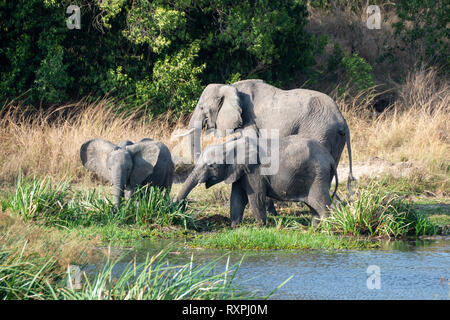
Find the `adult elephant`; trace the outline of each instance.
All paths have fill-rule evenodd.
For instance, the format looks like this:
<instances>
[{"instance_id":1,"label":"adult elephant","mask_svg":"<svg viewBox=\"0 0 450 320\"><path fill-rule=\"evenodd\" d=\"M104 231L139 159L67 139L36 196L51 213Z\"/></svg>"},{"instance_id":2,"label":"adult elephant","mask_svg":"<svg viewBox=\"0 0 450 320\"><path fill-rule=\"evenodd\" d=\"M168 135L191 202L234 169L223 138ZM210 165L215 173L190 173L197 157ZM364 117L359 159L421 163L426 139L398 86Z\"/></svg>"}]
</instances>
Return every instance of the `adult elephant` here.
<instances>
[{"instance_id":1,"label":"adult elephant","mask_svg":"<svg viewBox=\"0 0 450 320\"><path fill-rule=\"evenodd\" d=\"M350 192L351 181L355 180L352 174L352 161L349 129L347 123L334 100L324 93L311 90L301 89L283 90L266 83L262 80L256 79L238 81L230 85L220 84L210 84L204 89L188 125L191 153L192 158L196 159L201 151L195 137L199 130L193 129L205 127L216 129L222 135L228 130L235 130L252 124L259 129L274 129L278 130L280 138L299 133L302 137L316 139L332 155L337 167L343 150L346 143L349 159L349 173L347 186Z\"/></svg>"}]
</instances>

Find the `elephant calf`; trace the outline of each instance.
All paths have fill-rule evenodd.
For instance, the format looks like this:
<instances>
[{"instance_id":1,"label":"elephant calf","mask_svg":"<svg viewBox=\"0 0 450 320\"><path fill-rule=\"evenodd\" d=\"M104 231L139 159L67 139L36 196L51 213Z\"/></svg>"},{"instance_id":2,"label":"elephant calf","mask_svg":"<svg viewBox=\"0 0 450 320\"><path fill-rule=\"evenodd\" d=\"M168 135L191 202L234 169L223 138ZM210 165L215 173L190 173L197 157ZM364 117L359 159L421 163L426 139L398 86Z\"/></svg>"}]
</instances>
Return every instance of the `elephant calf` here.
<instances>
[{"instance_id":1,"label":"elephant calf","mask_svg":"<svg viewBox=\"0 0 450 320\"><path fill-rule=\"evenodd\" d=\"M128 140L122 142L117 146L106 140L97 138L88 141L83 144L80 149L80 156L83 166L99 175L99 176L113 184L114 205L117 209L121 202L123 195L127 199L132 195L136 187L149 184L153 186L161 187L170 190L173 180L174 170L174 166L169 149L162 143L149 138L145 138L138 142L134 143Z\"/></svg>"},{"instance_id":2,"label":"elephant calf","mask_svg":"<svg viewBox=\"0 0 450 320\"><path fill-rule=\"evenodd\" d=\"M264 167L261 163L261 154L256 155L258 160L251 164L250 157L249 140L245 138L236 139L220 145L209 146L202 153L194 169L183 185L176 198L177 202L185 199L191 190L199 183L205 183L206 189L224 180L227 184L232 183L232 188L230 200L230 210L231 226L235 227L242 221L244 210L248 202L256 220L262 224L266 224L266 196L281 201L300 201L305 203L312 209L313 217L312 226L317 224L319 220L327 216L332 197L336 192L338 184L335 161L328 151L315 140L306 139L297 135L293 135L279 139L279 158L278 172L270 175L261 174ZM332 196L328 193L333 176L336 176L336 188ZM239 150L246 150L244 158L241 153L237 161Z\"/></svg>"}]
</instances>

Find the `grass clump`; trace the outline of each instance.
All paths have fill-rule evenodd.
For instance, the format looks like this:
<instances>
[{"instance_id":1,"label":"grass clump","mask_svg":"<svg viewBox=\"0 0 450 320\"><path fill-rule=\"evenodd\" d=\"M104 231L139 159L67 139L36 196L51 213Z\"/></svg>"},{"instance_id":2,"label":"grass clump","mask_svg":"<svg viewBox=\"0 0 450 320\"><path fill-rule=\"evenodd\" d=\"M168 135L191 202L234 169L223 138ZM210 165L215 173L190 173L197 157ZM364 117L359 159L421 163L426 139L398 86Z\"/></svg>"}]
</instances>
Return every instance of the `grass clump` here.
<instances>
[{"instance_id":1,"label":"grass clump","mask_svg":"<svg viewBox=\"0 0 450 320\"><path fill-rule=\"evenodd\" d=\"M195 299L203 300L220 299L243 299L248 296L232 284L241 263L230 266L228 262L223 272L215 272L218 259L213 260L203 265L195 266L191 255L191 262L181 265L170 265L166 259L169 251L164 249L159 254L149 257L142 263L130 262L119 275L114 275L114 268L117 261L108 261L91 281L85 276L82 290L77 291L64 289L54 295L54 299L97 300L170 300ZM248 295L249 298L254 297L254 293Z\"/></svg>"},{"instance_id":2,"label":"grass clump","mask_svg":"<svg viewBox=\"0 0 450 320\"><path fill-rule=\"evenodd\" d=\"M167 300L194 299L235 299L256 298L256 293L245 292L234 285L233 281L242 261L230 266L228 260L224 272L216 272L217 259L203 265L194 265L192 257L189 263L182 265L170 265L167 260L168 250L164 250L155 256L149 257L142 263L130 262L120 274L116 274L114 268L119 260L108 260L99 271L92 275L82 274L82 288L77 288L69 285L68 280L72 281L69 272L62 272L55 268L56 261L51 258L24 257L23 250L11 250L1 245L0 250L0 299L5 300L9 299L60 300Z\"/></svg>"},{"instance_id":3,"label":"grass clump","mask_svg":"<svg viewBox=\"0 0 450 320\"><path fill-rule=\"evenodd\" d=\"M45 261L41 258L39 259L35 258L31 261L23 256L23 251L18 252L7 248L3 245L0 249L0 299L3 300L15 299L13 300L34 299L44 299L49 296L51 292L50 287L50 283L54 280L50 275L55 273L55 261L51 259Z\"/></svg>"},{"instance_id":4,"label":"grass clump","mask_svg":"<svg viewBox=\"0 0 450 320\"><path fill-rule=\"evenodd\" d=\"M2 202L3 209L8 208L15 212L16 212L27 220L30 219L34 220L44 217L52 218L62 214L66 214L71 209L65 201L70 186L69 182L65 181L59 183L53 184L49 178L39 179L31 179L25 178L23 174L19 173L17 180L15 192L13 196L8 200Z\"/></svg>"},{"instance_id":5,"label":"grass clump","mask_svg":"<svg viewBox=\"0 0 450 320\"><path fill-rule=\"evenodd\" d=\"M263 228L243 226L239 228L200 236L193 240L192 246L222 249L240 250L245 249L359 249L377 247L379 243L347 237L343 237L310 231L294 230L289 230L270 227Z\"/></svg>"},{"instance_id":6,"label":"grass clump","mask_svg":"<svg viewBox=\"0 0 450 320\"><path fill-rule=\"evenodd\" d=\"M144 186L131 198L120 207L117 213L123 217L123 220L129 223L134 223L138 225L149 225L153 224L164 225L181 225L187 228L187 225L192 222L189 215L184 212L181 203L173 203L169 193L165 190L154 187Z\"/></svg>"},{"instance_id":7,"label":"grass clump","mask_svg":"<svg viewBox=\"0 0 450 320\"><path fill-rule=\"evenodd\" d=\"M348 203L338 204L332 210L329 217L322 223L322 229L329 231L350 235L359 236L361 235L394 238L410 235L434 235L437 231L437 227L424 214L419 212L414 209L412 204L404 198L381 187L379 182L374 181L357 193L354 199L349 200Z\"/></svg>"},{"instance_id":8,"label":"grass clump","mask_svg":"<svg viewBox=\"0 0 450 320\"><path fill-rule=\"evenodd\" d=\"M172 202L169 192L155 187L145 186L136 191L134 196L122 203L118 210L114 210L113 203L106 197L102 197L96 190L78 191L73 192L69 181L53 183L50 178L39 179L25 177L19 174L15 191L8 197L1 202L3 210L8 209L18 214L27 220L40 221L47 225L55 225L69 228L114 225L134 225L138 227L149 226L168 226L177 225L186 227L193 222L189 215L182 210L181 205Z\"/></svg>"}]
</instances>

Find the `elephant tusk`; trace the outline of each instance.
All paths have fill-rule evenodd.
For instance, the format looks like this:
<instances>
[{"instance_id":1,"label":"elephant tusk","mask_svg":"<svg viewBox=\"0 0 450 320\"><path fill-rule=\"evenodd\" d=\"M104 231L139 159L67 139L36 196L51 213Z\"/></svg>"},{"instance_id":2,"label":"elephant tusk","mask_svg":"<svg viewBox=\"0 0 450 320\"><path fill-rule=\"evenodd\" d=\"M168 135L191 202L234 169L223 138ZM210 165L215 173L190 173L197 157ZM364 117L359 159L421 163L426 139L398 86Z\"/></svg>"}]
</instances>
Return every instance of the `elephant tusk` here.
<instances>
[{"instance_id":1,"label":"elephant tusk","mask_svg":"<svg viewBox=\"0 0 450 320\"><path fill-rule=\"evenodd\" d=\"M174 135L171 138L171 140L177 138L186 136L192 133L196 128L192 128L186 131L186 132Z\"/></svg>"}]
</instances>

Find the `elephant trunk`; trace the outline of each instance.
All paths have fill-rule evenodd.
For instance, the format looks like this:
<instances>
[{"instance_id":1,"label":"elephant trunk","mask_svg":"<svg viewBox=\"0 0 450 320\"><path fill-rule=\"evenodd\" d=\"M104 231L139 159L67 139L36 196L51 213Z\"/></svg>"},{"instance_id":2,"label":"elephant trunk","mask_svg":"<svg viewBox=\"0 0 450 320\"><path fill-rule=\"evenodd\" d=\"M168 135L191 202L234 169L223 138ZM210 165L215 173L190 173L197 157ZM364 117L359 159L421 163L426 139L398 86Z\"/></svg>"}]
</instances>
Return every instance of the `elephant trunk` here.
<instances>
[{"instance_id":1,"label":"elephant trunk","mask_svg":"<svg viewBox=\"0 0 450 320\"><path fill-rule=\"evenodd\" d=\"M197 172L194 170L188 177L184 183L178 194L176 198L176 202L180 202L180 201L185 199L192 189L197 185L199 181Z\"/></svg>"},{"instance_id":2,"label":"elephant trunk","mask_svg":"<svg viewBox=\"0 0 450 320\"><path fill-rule=\"evenodd\" d=\"M126 182L124 171L125 170L118 169L114 170L113 177L112 176L113 188L113 203L115 208L118 209L121 203L121 201L124 195L124 190Z\"/></svg>"},{"instance_id":3,"label":"elephant trunk","mask_svg":"<svg viewBox=\"0 0 450 320\"><path fill-rule=\"evenodd\" d=\"M200 108L197 106L190 120L188 125L188 129L193 131L189 135L189 144L192 162L195 163L199 156L201 152L201 131L203 127L203 124L205 120L205 116Z\"/></svg>"}]
</instances>

